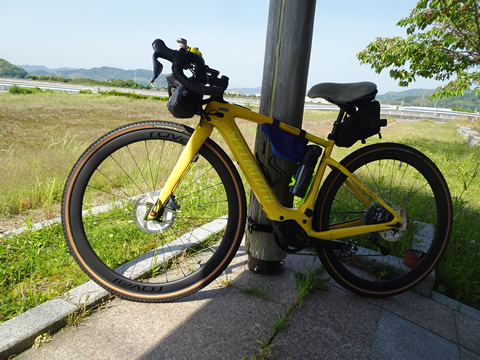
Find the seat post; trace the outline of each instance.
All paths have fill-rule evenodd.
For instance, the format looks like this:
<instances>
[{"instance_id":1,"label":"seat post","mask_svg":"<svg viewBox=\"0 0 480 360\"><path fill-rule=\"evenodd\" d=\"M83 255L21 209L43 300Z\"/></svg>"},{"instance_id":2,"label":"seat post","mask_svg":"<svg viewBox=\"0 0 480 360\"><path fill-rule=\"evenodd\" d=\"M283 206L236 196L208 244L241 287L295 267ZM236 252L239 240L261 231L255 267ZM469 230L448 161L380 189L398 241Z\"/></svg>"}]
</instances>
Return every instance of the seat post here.
<instances>
[{"instance_id":1,"label":"seat post","mask_svg":"<svg viewBox=\"0 0 480 360\"><path fill-rule=\"evenodd\" d=\"M338 130L338 128L342 121L345 115L346 111L344 108L340 108L336 121L334 122L332 130L328 137L329 140L335 139L335 136Z\"/></svg>"}]
</instances>

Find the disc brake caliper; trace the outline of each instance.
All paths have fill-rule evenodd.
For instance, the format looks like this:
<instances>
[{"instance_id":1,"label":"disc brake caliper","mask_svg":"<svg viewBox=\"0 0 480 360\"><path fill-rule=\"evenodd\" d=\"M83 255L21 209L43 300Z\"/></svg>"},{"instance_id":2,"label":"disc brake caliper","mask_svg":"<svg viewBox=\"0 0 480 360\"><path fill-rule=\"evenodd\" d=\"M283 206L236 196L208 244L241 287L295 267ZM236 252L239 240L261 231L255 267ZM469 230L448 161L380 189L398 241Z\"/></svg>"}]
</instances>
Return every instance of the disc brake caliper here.
<instances>
[{"instance_id":1,"label":"disc brake caliper","mask_svg":"<svg viewBox=\"0 0 480 360\"><path fill-rule=\"evenodd\" d=\"M160 193L156 191L147 193L139 197L135 203L133 213L134 220L136 224L142 231L155 234L164 232L173 225L176 215L176 210L181 207L176 203L174 195L171 195L158 213L151 214L156 203Z\"/></svg>"}]
</instances>

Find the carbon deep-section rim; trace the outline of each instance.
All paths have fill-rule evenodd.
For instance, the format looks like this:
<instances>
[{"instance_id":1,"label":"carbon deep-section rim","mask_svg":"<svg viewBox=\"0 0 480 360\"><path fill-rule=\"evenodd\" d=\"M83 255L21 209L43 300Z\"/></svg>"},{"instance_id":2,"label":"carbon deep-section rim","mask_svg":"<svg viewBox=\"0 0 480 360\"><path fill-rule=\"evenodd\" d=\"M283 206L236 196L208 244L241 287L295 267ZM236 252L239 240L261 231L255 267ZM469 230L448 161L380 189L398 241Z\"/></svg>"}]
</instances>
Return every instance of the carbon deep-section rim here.
<instances>
[{"instance_id":1,"label":"carbon deep-section rim","mask_svg":"<svg viewBox=\"0 0 480 360\"><path fill-rule=\"evenodd\" d=\"M100 285L116 295L131 300L150 302L166 301L182 297L197 291L210 283L226 268L236 253L243 236L246 212L246 205L243 184L233 163L219 146L209 139L203 145L166 206L162 217L158 223L144 225L143 216L155 199L189 138L193 130L183 125L162 121L150 121L123 126L105 135L92 144L79 159L72 170L65 187L62 204L62 219L65 236L72 254L85 273Z\"/></svg>"},{"instance_id":2,"label":"carbon deep-section rim","mask_svg":"<svg viewBox=\"0 0 480 360\"><path fill-rule=\"evenodd\" d=\"M381 297L395 295L405 291L416 285L432 271L446 248L452 225L452 204L448 187L442 175L433 162L420 152L405 145L390 143L381 143L361 148L346 157L341 163L345 167L370 190L378 195L402 217L402 225L395 229L343 239L347 246L342 251L324 248L317 248L318 255L329 274L344 287L358 294L374 297ZM314 218L314 228L318 230L329 230L347 223L360 225L382 223L390 220L391 216L386 210L367 195L359 190L339 171L335 169L327 176L317 199ZM417 257L412 261L411 253Z\"/></svg>"}]
</instances>

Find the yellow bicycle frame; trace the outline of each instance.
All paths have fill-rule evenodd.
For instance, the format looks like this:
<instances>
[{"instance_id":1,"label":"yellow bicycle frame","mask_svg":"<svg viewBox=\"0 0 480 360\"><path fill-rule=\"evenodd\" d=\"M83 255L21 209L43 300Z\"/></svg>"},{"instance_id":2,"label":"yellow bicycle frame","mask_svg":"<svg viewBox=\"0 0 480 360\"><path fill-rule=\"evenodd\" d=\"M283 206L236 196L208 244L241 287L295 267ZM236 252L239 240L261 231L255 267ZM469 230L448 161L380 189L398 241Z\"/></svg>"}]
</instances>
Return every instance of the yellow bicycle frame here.
<instances>
[{"instance_id":1,"label":"yellow bicycle frame","mask_svg":"<svg viewBox=\"0 0 480 360\"><path fill-rule=\"evenodd\" d=\"M207 138L211 135L213 128L218 130L230 149L268 219L275 221L295 220L305 231L309 237L326 240L330 240L391 229L402 222L401 216L386 203L363 185L343 166L330 157L335 143L330 140L325 140L308 133L304 136L307 140L323 147L324 149L314 180L304 202L297 208L288 208L280 204L234 120L241 119L253 122L257 124L273 124L273 119L237 105L212 101L208 104L205 111L208 116L203 116L188 142L175 167L170 175L148 220L152 220L171 195L188 169L192 161ZM317 195L327 166L337 169L347 176L346 183L366 206L371 206L373 201L378 203L393 215L393 219L389 222L381 224L365 225L363 219L344 223L326 231L315 232L312 227L312 217L305 214L311 214L314 208ZM301 130L284 123L280 123L280 128L288 133L299 136ZM369 200L365 194L373 200Z\"/></svg>"}]
</instances>

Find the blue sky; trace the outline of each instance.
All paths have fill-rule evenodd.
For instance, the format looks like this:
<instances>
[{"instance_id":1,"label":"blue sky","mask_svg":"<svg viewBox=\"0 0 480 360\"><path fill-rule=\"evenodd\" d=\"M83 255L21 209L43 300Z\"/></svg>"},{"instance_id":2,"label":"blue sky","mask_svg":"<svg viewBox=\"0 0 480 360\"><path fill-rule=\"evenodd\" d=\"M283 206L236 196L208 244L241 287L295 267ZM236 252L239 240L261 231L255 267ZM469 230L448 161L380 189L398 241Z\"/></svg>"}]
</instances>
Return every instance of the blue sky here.
<instances>
[{"instance_id":1,"label":"blue sky","mask_svg":"<svg viewBox=\"0 0 480 360\"><path fill-rule=\"evenodd\" d=\"M151 41L160 37L171 47L176 47L176 37L183 37L202 51L207 64L230 77L230 87L256 87L261 85L269 0L228 1L224 0L138 1L85 0L76 2L61 0L27 1L4 1L0 6L0 57L17 65L43 65L51 68L60 67L90 68L104 66L111 66L126 69L151 69ZM401 18L407 16L415 5L416 0L373 0L365 1L343 0L317 0L312 50L308 82L308 87L320 82L350 82L366 80L376 82L380 93L403 90L385 74L378 75L366 65L360 65L355 55L378 36L405 35L405 30L394 25ZM436 88L439 84L433 81L420 80L408 88Z\"/></svg>"}]
</instances>

